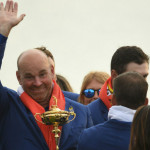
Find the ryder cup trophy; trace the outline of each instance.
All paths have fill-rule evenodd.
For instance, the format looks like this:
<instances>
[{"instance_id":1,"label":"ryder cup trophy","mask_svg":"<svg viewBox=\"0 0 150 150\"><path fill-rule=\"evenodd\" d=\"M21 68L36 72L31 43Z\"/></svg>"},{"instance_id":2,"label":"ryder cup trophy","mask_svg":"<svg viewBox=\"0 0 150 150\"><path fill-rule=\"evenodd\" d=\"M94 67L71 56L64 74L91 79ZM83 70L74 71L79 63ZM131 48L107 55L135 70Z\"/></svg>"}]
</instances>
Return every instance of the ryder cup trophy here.
<instances>
[{"instance_id":1,"label":"ryder cup trophy","mask_svg":"<svg viewBox=\"0 0 150 150\"><path fill-rule=\"evenodd\" d=\"M53 96L55 103L55 105L52 105L49 111L44 112L46 113L39 114L41 113L36 113L34 117L35 117L36 120L44 124L49 125L53 125L54 129L51 131L55 134L56 150L59 150L59 145L58 147L59 141L59 133L61 132L59 128L58 127L62 125L70 122L74 120L76 116L76 114L74 112L72 107L69 108L69 111L60 110L57 105L57 101L56 97ZM36 116L37 116L37 115L41 117L42 121L39 121ZM70 121L69 118L70 116L74 116L73 117Z\"/></svg>"}]
</instances>

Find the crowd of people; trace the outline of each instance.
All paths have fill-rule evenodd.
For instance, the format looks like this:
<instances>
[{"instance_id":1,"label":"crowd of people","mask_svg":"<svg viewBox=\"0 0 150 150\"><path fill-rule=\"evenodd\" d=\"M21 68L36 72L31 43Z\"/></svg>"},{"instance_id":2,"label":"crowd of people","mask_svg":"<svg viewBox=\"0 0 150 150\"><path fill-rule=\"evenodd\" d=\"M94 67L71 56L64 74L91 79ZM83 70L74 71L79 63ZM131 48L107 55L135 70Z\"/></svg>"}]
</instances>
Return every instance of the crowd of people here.
<instances>
[{"instance_id":1,"label":"crowd of people","mask_svg":"<svg viewBox=\"0 0 150 150\"><path fill-rule=\"evenodd\" d=\"M147 77L149 73L149 57L140 47L134 46L122 46L116 50L112 57L111 61L110 76L107 72L96 71L90 72L84 77L80 93L73 93L73 89L65 77L56 73L54 57L51 52L44 47L33 48L22 52L19 56L17 62L17 66L16 77L20 86L18 87L17 91L3 86L1 80L0 85L0 150L56 150L56 146L55 137L53 131L53 125L46 125L41 123L42 119L40 117L38 122L35 117L36 112L42 114L50 109L54 102L54 96L57 100L57 105L59 109L69 111L71 109L76 113L76 118L68 124L61 125L59 129L61 133L59 141L59 149L62 150L149 150L149 126L150 108L148 104L147 92L148 88ZM18 9L18 4L12 0L7 0L6 4L0 3L0 67L2 66L2 62L4 55L8 37L12 29L24 19L25 13L17 17Z\"/></svg>"}]
</instances>

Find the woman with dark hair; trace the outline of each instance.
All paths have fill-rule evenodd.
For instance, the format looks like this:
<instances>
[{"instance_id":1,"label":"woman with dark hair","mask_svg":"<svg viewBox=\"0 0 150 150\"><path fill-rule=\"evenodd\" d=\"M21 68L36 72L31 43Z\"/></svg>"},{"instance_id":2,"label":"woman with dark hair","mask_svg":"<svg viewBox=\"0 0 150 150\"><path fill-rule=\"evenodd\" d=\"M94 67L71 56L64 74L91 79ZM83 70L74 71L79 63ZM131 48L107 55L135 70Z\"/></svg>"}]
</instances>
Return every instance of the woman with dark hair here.
<instances>
[{"instance_id":1,"label":"woman with dark hair","mask_svg":"<svg viewBox=\"0 0 150 150\"><path fill-rule=\"evenodd\" d=\"M150 106L148 105L146 106L142 106L138 108L135 114L132 125L131 130L131 134L129 150L150 150Z\"/></svg>"}]
</instances>

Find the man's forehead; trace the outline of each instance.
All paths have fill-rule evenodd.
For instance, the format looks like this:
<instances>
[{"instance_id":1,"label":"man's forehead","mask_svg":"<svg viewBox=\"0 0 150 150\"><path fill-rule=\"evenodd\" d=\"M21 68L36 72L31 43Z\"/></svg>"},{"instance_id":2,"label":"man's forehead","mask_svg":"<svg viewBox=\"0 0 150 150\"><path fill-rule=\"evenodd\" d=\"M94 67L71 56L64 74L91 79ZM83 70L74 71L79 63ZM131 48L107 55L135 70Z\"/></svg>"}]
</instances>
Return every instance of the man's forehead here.
<instances>
[{"instance_id":1,"label":"man's forehead","mask_svg":"<svg viewBox=\"0 0 150 150\"><path fill-rule=\"evenodd\" d=\"M32 62L33 58L34 58L34 60L37 58L45 58L43 57L47 58L46 54L45 54L42 52L35 49L30 49L25 51L19 56L19 63L22 61L26 61L27 59L27 62L30 58Z\"/></svg>"},{"instance_id":2,"label":"man's forehead","mask_svg":"<svg viewBox=\"0 0 150 150\"><path fill-rule=\"evenodd\" d=\"M143 64L138 64L134 62L130 62L132 63L127 64L126 68L126 72L131 71L137 72L141 74L143 77L147 77L149 73L149 64L147 62L141 63Z\"/></svg>"},{"instance_id":3,"label":"man's forehead","mask_svg":"<svg viewBox=\"0 0 150 150\"><path fill-rule=\"evenodd\" d=\"M24 73L26 75L34 75L48 72L50 70L46 69L41 69L43 70L34 70L36 71L30 70L25 70Z\"/></svg>"}]
</instances>

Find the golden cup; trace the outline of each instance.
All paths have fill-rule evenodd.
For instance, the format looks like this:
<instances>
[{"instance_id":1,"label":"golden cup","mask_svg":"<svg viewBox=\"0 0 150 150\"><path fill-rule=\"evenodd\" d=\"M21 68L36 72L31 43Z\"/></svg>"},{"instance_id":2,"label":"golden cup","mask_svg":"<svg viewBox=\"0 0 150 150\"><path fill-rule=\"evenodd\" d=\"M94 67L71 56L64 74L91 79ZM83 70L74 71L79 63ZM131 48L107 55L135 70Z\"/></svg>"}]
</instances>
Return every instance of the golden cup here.
<instances>
[{"instance_id":1,"label":"golden cup","mask_svg":"<svg viewBox=\"0 0 150 150\"><path fill-rule=\"evenodd\" d=\"M55 134L56 150L59 150L59 145L58 147L59 141L59 133L61 132L58 127L62 125L70 122L74 120L76 116L76 113L74 113L73 108L74 107L70 107L69 110L70 111L65 111L58 108L57 104L57 100L56 97L53 96L55 101L55 105L52 105L50 110L45 112L46 113L39 114L41 113L37 113L34 115L35 119L43 124L49 125L53 125L54 127L55 128L51 131ZM42 121L39 121L36 117L37 115L41 117ZM74 116L73 117L70 121L69 118L70 116Z\"/></svg>"}]
</instances>

